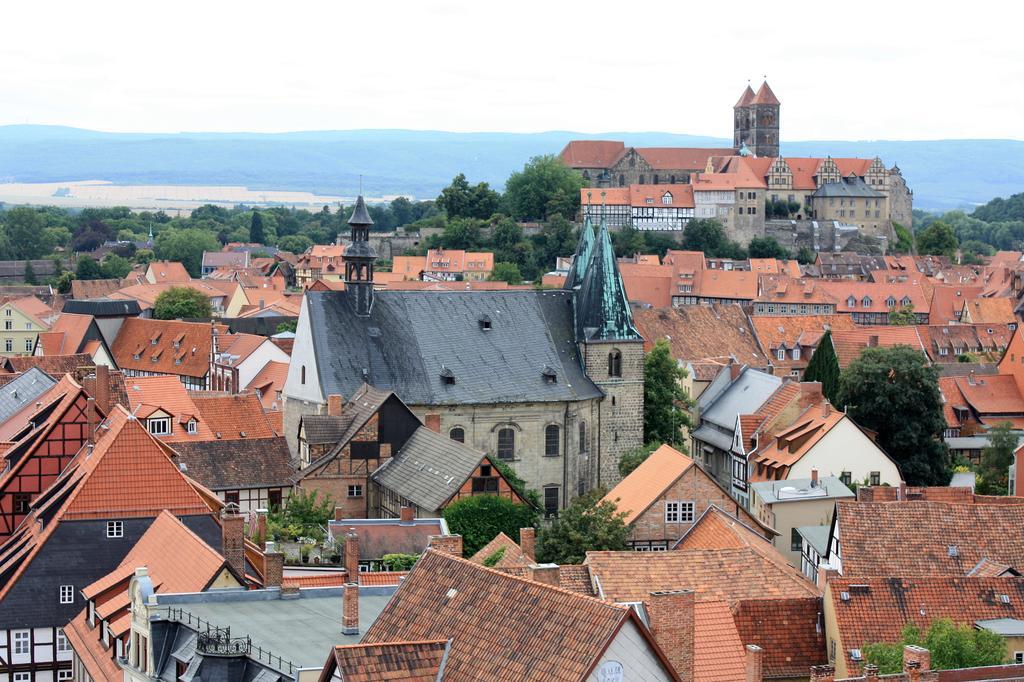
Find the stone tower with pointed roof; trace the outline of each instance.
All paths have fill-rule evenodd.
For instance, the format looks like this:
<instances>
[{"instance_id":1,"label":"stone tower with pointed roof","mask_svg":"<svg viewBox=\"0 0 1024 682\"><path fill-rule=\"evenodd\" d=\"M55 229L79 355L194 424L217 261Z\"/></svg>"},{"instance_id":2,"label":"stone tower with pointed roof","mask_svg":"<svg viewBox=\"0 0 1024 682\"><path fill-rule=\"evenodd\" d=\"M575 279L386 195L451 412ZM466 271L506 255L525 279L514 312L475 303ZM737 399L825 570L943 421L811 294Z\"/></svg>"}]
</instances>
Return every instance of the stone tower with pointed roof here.
<instances>
[{"instance_id":1,"label":"stone tower with pointed roof","mask_svg":"<svg viewBox=\"0 0 1024 682\"><path fill-rule=\"evenodd\" d=\"M359 195L353 213L348 222L351 228L351 242L342 256L345 266L345 286L353 295L357 315L364 317L369 316L373 303L373 275L376 253L369 243L369 229L373 224L365 204L364 197Z\"/></svg>"},{"instance_id":2,"label":"stone tower with pointed roof","mask_svg":"<svg viewBox=\"0 0 1024 682\"><path fill-rule=\"evenodd\" d=\"M749 84L734 107L734 146L738 149L746 148L755 156L773 158L779 156L780 103L765 80L755 94Z\"/></svg>"},{"instance_id":3,"label":"stone tower with pointed roof","mask_svg":"<svg viewBox=\"0 0 1024 682\"><path fill-rule=\"evenodd\" d=\"M591 451L600 454L597 461L588 463L597 483L608 485L619 480L618 463L624 453L643 444L644 358L642 337L636 329L615 255L606 221L602 220L596 236L589 221L584 223L575 259L565 287L575 289L574 312L575 333L587 376L605 393L599 407L598 427L591 437L597 440Z\"/></svg>"}]
</instances>

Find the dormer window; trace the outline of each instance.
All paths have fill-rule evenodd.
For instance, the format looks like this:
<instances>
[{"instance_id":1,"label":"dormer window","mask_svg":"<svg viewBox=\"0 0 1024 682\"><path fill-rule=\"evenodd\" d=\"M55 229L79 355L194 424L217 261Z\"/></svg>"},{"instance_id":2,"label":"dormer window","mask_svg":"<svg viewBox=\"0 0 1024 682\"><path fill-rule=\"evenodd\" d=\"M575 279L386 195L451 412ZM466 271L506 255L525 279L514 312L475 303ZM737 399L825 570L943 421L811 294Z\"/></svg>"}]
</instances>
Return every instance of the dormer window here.
<instances>
[{"instance_id":1,"label":"dormer window","mask_svg":"<svg viewBox=\"0 0 1024 682\"><path fill-rule=\"evenodd\" d=\"M440 376L442 383L446 385L454 385L456 381L454 373L447 367L443 367L441 371Z\"/></svg>"},{"instance_id":2,"label":"dormer window","mask_svg":"<svg viewBox=\"0 0 1024 682\"><path fill-rule=\"evenodd\" d=\"M890 308L894 308L896 305L896 301L894 297L890 296L886 301L886 305Z\"/></svg>"},{"instance_id":3,"label":"dormer window","mask_svg":"<svg viewBox=\"0 0 1024 682\"><path fill-rule=\"evenodd\" d=\"M903 306L909 306L913 303L909 297L905 296L902 300L901 302Z\"/></svg>"},{"instance_id":4,"label":"dormer window","mask_svg":"<svg viewBox=\"0 0 1024 682\"><path fill-rule=\"evenodd\" d=\"M802 353L798 345L791 350L791 356L792 360L799 360Z\"/></svg>"},{"instance_id":5,"label":"dormer window","mask_svg":"<svg viewBox=\"0 0 1024 682\"><path fill-rule=\"evenodd\" d=\"M666 192L662 197L662 203L665 205L671 205L673 202L673 197L670 192Z\"/></svg>"},{"instance_id":6,"label":"dormer window","mask_svg":"<svg viewBox=\"0 0 1024 682\"><path fill-rule=\"evenodd\" d=\"M194 419L190 419L186 424L186 432L189 434L196 434L198 429L198 422Z\"/></svg>"},{"instance_id":7,"label":"dormer window","mask_svg":"<svg viewBox=\"0 0 1024 682\"><path fill-rule=\"evenodd\" d=\"M852 296L850 296L847 300L847 306L851 308L852 308L856 306L856 299Z\"/></svg>"},{"instance_id":8,"label":"dormer window","mask_svg":"<svg viewBox=\"0 0 1024 682\"><path fill-rule=\"evenodd\" d=\"M169 435L171 430L171 422L170 417L156 417L147 420L147 428L150 434L159 436L164 435Z\"/></svg>"},{"instance_id":9,"label":"dormer window","mask_svg":"<svg viewBox=\"0 0 1024 682\"><path fill-rule=\"evenodd\" d=\"M869 296L864 296L861 302L862 303L862 307L867 308L871 307L872 302Z\"/></svg>"},{"instance_id":10,"label":"dormer window","mask_svg":"<svg viewBox=\"0 0 1024 682\"><path fill-rule=\"evenodd\" d=\"M481 315L478 319L478 324L480 329L484 331L488 331L492 329L492 322L490 316L486 315Z\"/></svg>"},{"instance_id":11,"label":"dormer window","mask_svg":"<svg viewBox=\"0 0 1024 682\"><path fill-rule=\"evenodd\" d=\"M649 205L653 205L655 203L654 202L653 198L649 197L648 197L646 198L645 199L645 204Z\"/></svg>"},{"instance_id":12,"label":"dormer window","mask_svg":"<svg viewBox=\"0 0 1024 682\"><path fill-rule=\"evenodd\" d=\"M542 375L546 383L551 384L555 384L557 381L557 373L553 368L549 366L545 366L542 372Z\"/></svg>"}]
</instances>

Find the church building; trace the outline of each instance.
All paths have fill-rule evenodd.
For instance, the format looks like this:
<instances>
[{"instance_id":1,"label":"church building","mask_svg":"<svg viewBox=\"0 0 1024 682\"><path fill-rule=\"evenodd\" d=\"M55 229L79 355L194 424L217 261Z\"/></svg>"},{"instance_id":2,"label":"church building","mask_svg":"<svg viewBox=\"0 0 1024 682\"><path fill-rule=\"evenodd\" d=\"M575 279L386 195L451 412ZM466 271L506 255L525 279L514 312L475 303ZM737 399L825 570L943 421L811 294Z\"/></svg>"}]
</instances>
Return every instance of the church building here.
<instances>
[{"instance_id":1,"label":"church building","mask_svg":"<svg viewBox=\"0 0 1024 682\"><path fill-rule=\"evenodd\" d=\"M293 453L297 452L299 424L303 415L325 413L330 395L349 401L364 384L395 393L425 423L437 425L441 433L507 463L528 486L539 491L546 511L553 515L576 496L598 485L610 486L619 480L618 461L623 453L643 443L643 340L635 328L606 224L595 231L588 220L582 228L574 267L564 289L496 291L375 291L372 284L375 253L368 240L371 220L361 196L350 219L351 241L344 254L345 288L341 291L308 291L303 299L288 377L284 389L284 428Z\"/></svg>"}]
</instances>

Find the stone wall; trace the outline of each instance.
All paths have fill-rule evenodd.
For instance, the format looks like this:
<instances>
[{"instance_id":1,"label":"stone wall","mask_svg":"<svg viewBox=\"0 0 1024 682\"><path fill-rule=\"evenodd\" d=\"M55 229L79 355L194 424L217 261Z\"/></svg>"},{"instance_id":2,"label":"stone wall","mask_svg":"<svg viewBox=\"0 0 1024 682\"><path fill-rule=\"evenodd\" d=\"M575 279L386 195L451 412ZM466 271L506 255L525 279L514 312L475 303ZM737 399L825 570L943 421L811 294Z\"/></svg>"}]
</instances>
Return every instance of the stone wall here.
<instances>
[{"instance_id":1,"label":"stone wall","mask_svg":"<svg viewBox=\"0 0 1024 682\"><path fill-rule=\"evenodd\" d=\"M842 251L852 239L862 234L859 230L838 228L835 221L794 220L770 220L765 222L765 236L775 238L781 245L794 253L802 247L806 247L816 252L829 252ZM879 245L884 251L887 247L888 239L878 238Z\"/></svg>"},{"instance_id":2,"label":"stone wall","mask_svg":"<svg viewBox=\"0 0 1024 682\"><path fill-rule=\"evenodd\" d=\"M628 342L581 344L586 371L591 380L607 395L600 404L597 461L591 463L591 485L614 486L620 479L618 463L624 453L643 444L643 404L644 396L643 373L644 354L642 341ZM609 377L609 354L617 350L622 353L621 377Z\"/></svg>"}]
</instances>

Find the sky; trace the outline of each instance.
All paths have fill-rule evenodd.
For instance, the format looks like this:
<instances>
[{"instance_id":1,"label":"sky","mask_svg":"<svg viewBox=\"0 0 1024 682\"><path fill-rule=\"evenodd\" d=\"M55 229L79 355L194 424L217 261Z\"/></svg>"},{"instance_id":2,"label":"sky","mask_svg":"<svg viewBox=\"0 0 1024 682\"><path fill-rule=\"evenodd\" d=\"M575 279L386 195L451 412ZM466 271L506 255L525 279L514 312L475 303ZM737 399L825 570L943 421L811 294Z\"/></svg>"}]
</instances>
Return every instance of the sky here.
<instances>
[{"instance_id":1,"label":"sky","mask_svg":"<svg viewBox=\"0 0 1024 682\"><path fill-rule=\"evenodd\" d=\"M977 2L966 12L961 2L807 2L609 2L449 0L334 2L205 0L143 1L7 0L0 53L0 124L52 124L121 132L231 131L267 132L377 128L527 132L569 130L589 133L654 131L731 137L731 108L749 81L756 89L765 75L782 103L783 140L994 138L1024 139L1024 44L1018 32L1024 9L1015 3Z\"/></svg>"}]
</instances>

